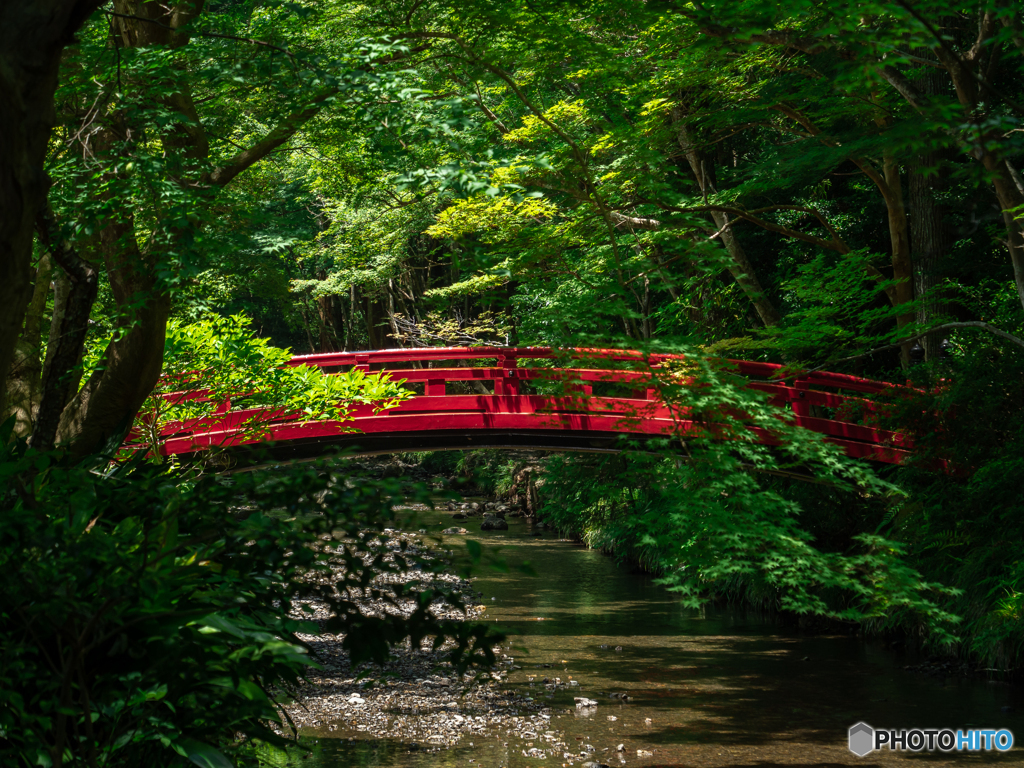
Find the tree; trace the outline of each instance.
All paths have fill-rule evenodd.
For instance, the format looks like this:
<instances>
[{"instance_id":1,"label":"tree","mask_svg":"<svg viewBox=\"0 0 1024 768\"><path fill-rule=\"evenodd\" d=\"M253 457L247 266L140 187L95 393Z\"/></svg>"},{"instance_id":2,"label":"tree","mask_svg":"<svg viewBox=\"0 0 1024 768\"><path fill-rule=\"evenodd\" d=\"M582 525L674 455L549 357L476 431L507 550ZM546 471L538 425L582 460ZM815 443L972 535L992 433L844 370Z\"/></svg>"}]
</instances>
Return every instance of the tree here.
<instances>
[{"instance_id":1,"label":"tree","mask_svg":"<svg viewBox=\"0 0 1024 768\"><path fill-rule=\"evenodd\" d=\"M102 0L49 0L45 2L11 2L0 9L0 141L0 244L0 382L6 381L24 321L24 313L32 295L31 259L37 221L45 210L49 181L45 168L49 137L55 121L54 97L58 84L58 73L63 51L95 9L102 4ZM6 387L0 390L0 412L6 412Z\"/></svg>"},{"instance_id":2,"label":"tree","mask_svg":"<svg viewBox=\"0 0 1024 768\"><path fill-rule=\"evenodd\" d=\"M31 415L33 444L43 450L55 442L67 444L81 456L123 433L160 375L165 330L174 295L215 255L204 251L223 188L291 140L298 130L324 110L375 87L374 65L404 55L384 45L361 46L350 38L327 45L303 47L301 20L287 10L255 12L239 7L210 12L201 2L135 4L117 1L82 32L82 45L64 63L62 130L49 161L58 177L53 208L40 229L42 244L55 259L66 262L57 284L95 282L95 269L114 302L107 310L112 334L100 362L78 386L83 339L92 308L87 291L58 291L45 362L35 395L35 380L13 390L23 400L13 407ZM265 40L237 33L256 26ZM39 326L37 312L25 330L33 336ZM42 280L49 262L41 258L36 272ZM31 338L23 351L29 358L37 346Z\"/></svg>"}]
</instances>

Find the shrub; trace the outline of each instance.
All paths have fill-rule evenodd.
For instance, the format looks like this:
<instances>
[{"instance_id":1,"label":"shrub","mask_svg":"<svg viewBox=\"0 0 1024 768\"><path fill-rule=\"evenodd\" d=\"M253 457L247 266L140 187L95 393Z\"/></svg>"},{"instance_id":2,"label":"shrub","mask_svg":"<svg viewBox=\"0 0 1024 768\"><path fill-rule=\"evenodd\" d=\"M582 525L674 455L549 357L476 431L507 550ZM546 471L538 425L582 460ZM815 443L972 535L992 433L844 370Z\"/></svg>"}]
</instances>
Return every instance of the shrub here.
<instances>
[{"instance_id":1,"label":"shrub","mask_svg":"<svg viewBox=\"0 0 1024 768\"><path fill-rule=\"evenodd\" d=\"M285 743L273 726L288 730L278 706L298 679L314 664L296 633L318 633L322 628L303 617L310 600L321 600L334 613L323 629L346 634L344 643L354 662L386 660L390 646L404 639L455 638L451 658L461 670L473 662L491 663L493 640L484 627L436 620L428 608L440 598L459 606L458 597L413 581L385 590L373 578L420 568L423 579L439 566L403 550L389 553L376 540L397 517L385 499L397 489L389 484L348 483L312 464L277 472L184 476L142 462L108 469L62 463L58 455L39 455L3 438L0 456L0 571L0 763L51 766L131 766L185 763L223 767L250 740ZM353 600L354 595L380 599L393 606L406 599L415 601L412 615L365 616Z\"/></svg>"}]
</instances>

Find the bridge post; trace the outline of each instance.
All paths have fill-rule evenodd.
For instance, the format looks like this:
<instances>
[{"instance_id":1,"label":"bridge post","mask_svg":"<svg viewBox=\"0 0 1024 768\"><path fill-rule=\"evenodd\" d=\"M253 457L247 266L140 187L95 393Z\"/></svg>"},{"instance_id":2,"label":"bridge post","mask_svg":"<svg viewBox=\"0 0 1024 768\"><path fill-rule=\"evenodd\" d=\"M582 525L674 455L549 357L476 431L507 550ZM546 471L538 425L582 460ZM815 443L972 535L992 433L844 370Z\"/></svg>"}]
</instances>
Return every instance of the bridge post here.
<instances>
[{"instance_id":1,"label":"bridge post","mask_svg":"<svg viewBox=\"0 0 1024 768\"><path fill-rule=\"evenodd\" d=\"M353 367L354 370L360 370L364 372L369 372L370 369L369 364L369 354L356 354L355 359L356 363Z\"/></svg>"},{"instance_id":2,"label":"bridge post","mask_svg":"<svg viewBox=\"0 0 1024 768\"><path fill-rule=\"evenodd\" d=\"M806 398L808 387L807 383L799 380L794 380L793 387L798 390L796 396L790 401L792 410L795 416L802 418L811 416L811 406Z\"/></svg>"},{"instance_id":3,"label":"bridge post","mask_svg":"<svg viewBox=\"0 0 1024 768\"><path fill-rule=\"evenodd\" d=\"M425 384L425 396L437 396L442 397L446 395L446 383L444 379L428 379Z\"/></svg>"},{"instance_id":4,"label":"bridge post","mask_svg":"<svg viewBox=\"0 0 1024 768\"><path fill-rule=\"evenodd\" d=\"M497 363L502 372L501 378L495 380L495 395L519 395L519 381L516 377L517 362L517 358L514 352L512 353L504 353L498 357Z\"/></svg>"}]
</instances>

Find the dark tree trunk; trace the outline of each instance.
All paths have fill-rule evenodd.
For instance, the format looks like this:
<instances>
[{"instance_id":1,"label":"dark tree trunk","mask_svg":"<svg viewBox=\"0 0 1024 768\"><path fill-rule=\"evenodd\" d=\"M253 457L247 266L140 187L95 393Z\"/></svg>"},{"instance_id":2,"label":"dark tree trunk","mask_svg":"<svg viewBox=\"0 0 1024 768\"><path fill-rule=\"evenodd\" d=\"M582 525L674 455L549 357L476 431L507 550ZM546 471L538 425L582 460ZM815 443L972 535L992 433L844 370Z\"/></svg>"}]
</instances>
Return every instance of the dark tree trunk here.
<instances>
[{"instance_id":1,"label":"dark tree trunk","mask_svg":"<svg viewBox=\"0 0 1024 768\"><path fill-rule=\"evenodd\" d=\"M314 299L318 315L319 347L316 352L339 352L343 346L338 343L339 327L343 325L343 321L339 321L343 311L336 296L326 295ZM317 276L321 281L327 278L326 272L322 271Z\"/></svg>"},{"instance_id":2,"label":"dark tree trunk","mask_svg":"<svg viewBox=\"0 0 1024 768\"><path fill-rule=\"evenodd\" d=\"M909 224L904 202L902 176L899 165L889 150L884 153L883 164L883 172L885 188L882 195L885 201L892 253L891 262L895 284L890 299L896 308L911 304L913 297L913 271ZM902 310L897 316L897 328L901 329L913 322L914 314ZM904 343L900 350L901 365L905 370L910 364L911 343Z\"/></svg>"},{"instance_id":3,"label":"dark tree trunk","mask_svg":"<svg viewBox=\"0 0 1024 768\"><path fill-rule=\"evenodd\" d=\"M6 413L6 380L24 322L25 311L33 292L31 260L36 218L45 206L50 182L43 168L55 116L54 98L62 52L91 13L102 4L102 0L4 0L0 5L0 414Z\"/></svg>"},{"instance_id":4,"label":"dark tree trunk","mask_svg":"<svg viewBox=\"0 0 1024 768\"><path fill-rule=\"evenodd\" d=\"M363 304L366 329L368 337L369 349L384 349L396 346L390 332L387 308L380 294L364 294Z\"/></svg>"},{"instance_id":5,"label":"dark tree trunk","mask_svg":"<svg viewBox=\"0 0 1024 768\"><path fill-rule=\"evenodd\" d=\"M41 360L42 320L45 313L53 273L52 262L49 255L44 255L37 266L32 297L26 315L23 331L18 340L13 361L7 381L7 401L9 413L15 417L15 434L26 439L31 433L39 406L43 376L43 368Z\"/></svg>"},{"instance_id":6,"label":"dark tree trunk","mask_svg":"<svg viewBox=\"0 0 1024 768\"><path fill-rule=\"evenodd\" d=\"M918 301L917 322L925 326L933 324L947 309L935 294L941 278L942 264L952 244L951 232L945 221L943 208L937 200L936 190L946 183L945 174L935 173L939 162L939 156L933 153L920 156L909 172L909 191L911 235L914 269L914 281L915 295ZM938 358L942 339L937 334L931 334L921 340L927 360ZM934 173L926 174L927 169L932 169Z\"/></svg>"},{"instance_id":7,"label":"dark tree trunk","mask_svg":"<svg viewBox=\"0 0 1024 768\"><path fill-rule=\"evenodd\" d=\"M82 356L92 307L97 295L99 273L95 267L81 258L70 244L60 238L60 230L48 208L39 216L37 227L41 241L45 244L54 260L64 271L70 283L70 288L59 326L52 329L48 348L46 372L41 381L41 397L30 440L32 447L45 452L53 447L62 413L74 392L71 381Z\"/></svg>"},{"instance_id":8,"label":"dark tree trunk","mask_svg":"<svg viewBox=\"0 0 1024 768\"><path fill-rule=\"evenodd\" d=\"M139 251L135 238L134 217L127 215L120 222L107 227L101 232L99 245L115 302L128 313L120 334L108 344L100 365L62 413L57 435L58 442L73 445L76 456L97 450L128 430L134 417L157 381L161 372L167 319L170 311L170 298L157 290L155 255L143 256Z\"/></svg>"}]
</instances>

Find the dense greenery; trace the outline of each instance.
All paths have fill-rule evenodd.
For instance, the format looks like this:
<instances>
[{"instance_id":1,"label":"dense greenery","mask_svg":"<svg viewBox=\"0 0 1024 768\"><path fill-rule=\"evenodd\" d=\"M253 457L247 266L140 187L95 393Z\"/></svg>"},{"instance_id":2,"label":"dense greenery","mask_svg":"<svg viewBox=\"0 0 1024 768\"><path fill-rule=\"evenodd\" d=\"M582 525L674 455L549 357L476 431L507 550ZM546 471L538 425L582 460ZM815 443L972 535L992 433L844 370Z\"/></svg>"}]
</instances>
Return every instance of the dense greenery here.
<instances>
[{"instance_id":1,"label":"dense greenery","mask_svg":"<svg viewBox=\"0 0 1024 768\"><path fill-rule=\"evenodd\" d=\"M416 521L393 511L387 499L401 493L394 483L361 482L320 466L230 475L172 476L150 465L127 464L104 472L29 451L13 440L0 458L4 523L0 540L0 562L6 575L0 594L0 754L5 762L39 765L135 765L172 763L175 752L203 766L228 765L220 750L235 752L253 738L281 745L290 731L277 705L287 700L294 684L315 663L296 633L317 634L323 629L345 635L344 644L354 662L387 660L390 647L408 637L417 646L424 638L453 638L452 660L459 669L493 660L493 636L483 626L437 620L429 610L438 601L461 606L460 598L430 578L442 563L384 545L384 528L414 525ZM314 600L335 614L323 627L304 616ZM395 609L377 616L362 613L354 600L380 600ZM377 578L417 571L421 578L397 580L393 589Z\"/></svg>"},{"instance_id":2,"label":"dense greenery","mask_svg":"<svg viewBox=\"0 0 1024 768\"><path fill-rule=\"evenodd\" d=\"M382 373L368 374L358 369L328 376L319 368L289 365L290 351L272 346L266 340L254 336L244 315L225 317L214 315L189 324L172 319L168 324L163 370L164 374L136 416L129 454L137 442L145 443L157 457L165 445L163 437L171 424L200 419L215 427L229 428L235 439L256 440L266 437L268 421L279 413L301 413L305 420L329 420L340 423L349 420L354 405L370 405L377 413L408 399L412 393Z\"/></svg>"},{"instance_id":3,"label":"dense greenery","mask_svg":"<svg viewBox=\"0 0 1024 768\"><path fill-rule=\"evenodd\" d=\"M0 552L8 578L1 596L0 748L32 764L128 765L230 751L237 735L271 739L272 704L305 665L287 609L322 562L312 542L339 528L360 552L391 514L376 497L299 470L294 477L206 476L201 469L140 462L111 469L104 459L130 434L160 452L155 427L187 418L245 418L256 435L262 419L249 406L303 410L311 418L343 418L356 401L387 407L410 395L394 382L353 371L337 378L279 365L295 352L458 344L626 347L686 354L686 367L656 371L663 398L700 416L707 429L662 454L550 460L540 513L592 543L651 565L691 602L729 591L777 608L915 636L1007 668L1021 665L1024 600L1024 464L1024 181L1017 169L1024 150L1024 7L1017 1L883 0L879 2L592 0L171 1L13 0L0 8L0 421L10 419L3 445ZM830 369L915 385L883 405L884 422L918 441L914 465L877 469L854 462L792 424L719 361L727 356ZM388 628L384 639L470 631L415 623ZM780 434L777 450L754 444L736 417ZM467 647L486 653L486 637L461 635ZM934 458L954 458L955 472L935 472ZM224 714L214 725L203 712L215 699ZM579 483L581 461L598 482Z\"/></svg>"}]
</instances>

